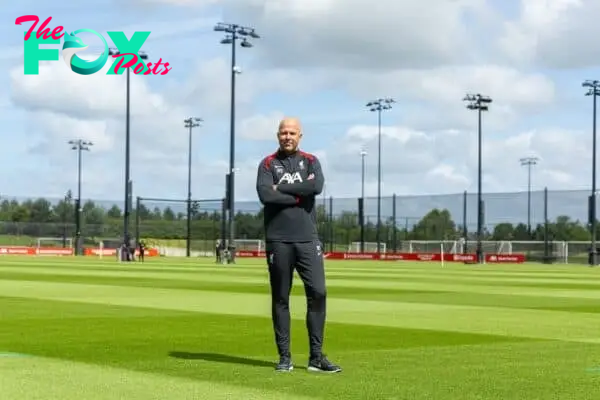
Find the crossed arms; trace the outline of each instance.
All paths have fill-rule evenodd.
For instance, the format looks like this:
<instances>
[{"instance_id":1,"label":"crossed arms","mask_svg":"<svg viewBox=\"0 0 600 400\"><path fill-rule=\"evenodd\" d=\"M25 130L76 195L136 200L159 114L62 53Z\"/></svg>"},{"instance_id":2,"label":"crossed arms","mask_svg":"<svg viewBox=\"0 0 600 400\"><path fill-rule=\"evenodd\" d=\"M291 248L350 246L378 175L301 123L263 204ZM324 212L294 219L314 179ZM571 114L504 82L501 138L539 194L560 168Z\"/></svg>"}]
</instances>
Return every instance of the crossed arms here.
<instances>
[{"instance_id":1,"label":"crossed arms","mask_svg":"<svg viewBox=\"0 0 600 400\"><path fill-rule=\"evenodd\" d=\"M259 165L257 179L257 190L259 198L262 204L294 205L300 203L300 197L304 197L313 196L321 193L324 185L324 179L321 166L317 158L310 163L309 173L309 177L306 181L298 183L274 185L273 180L273 174L266 166L264 162Z\"/></svg>"}]
</instances>

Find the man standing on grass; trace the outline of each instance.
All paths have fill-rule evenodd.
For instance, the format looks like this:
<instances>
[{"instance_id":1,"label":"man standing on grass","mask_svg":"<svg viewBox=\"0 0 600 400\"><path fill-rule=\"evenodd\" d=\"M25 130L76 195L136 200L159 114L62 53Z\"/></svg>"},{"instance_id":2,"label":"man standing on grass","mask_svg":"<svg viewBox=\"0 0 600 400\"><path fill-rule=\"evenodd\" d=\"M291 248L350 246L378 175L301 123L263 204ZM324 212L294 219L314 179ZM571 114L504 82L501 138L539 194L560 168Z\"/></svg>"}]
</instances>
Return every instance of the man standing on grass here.
<instances>
[{"instance_id":1,"label":"man standing on grass","mask_svg":"<svg viewBox=\"0 0 600 400\"><path fill-rule=\"evenodd\" d=\"M257 190L259 199L264 206L264 223L266 239L266 253L269 271L272 300L272 317L276 343L280 359L276 367L276 371L291 371L293 367L290 349L290 319L289 302L294 270L296 269L304 284L307 301L307 309L306 322L309 336L310 352L308 371L331 372L340 372L341 368L328 360L322 352L326 312L326 289L322 246L318 238L316 215L316 196L323 191L324 179L319 160L313 155L297 150L302 135L300 121L295 118L285 118L280 122L277 135L279 143L278 151L262 160L258 168L257 181Z\"/></svg>"}]
</instances>

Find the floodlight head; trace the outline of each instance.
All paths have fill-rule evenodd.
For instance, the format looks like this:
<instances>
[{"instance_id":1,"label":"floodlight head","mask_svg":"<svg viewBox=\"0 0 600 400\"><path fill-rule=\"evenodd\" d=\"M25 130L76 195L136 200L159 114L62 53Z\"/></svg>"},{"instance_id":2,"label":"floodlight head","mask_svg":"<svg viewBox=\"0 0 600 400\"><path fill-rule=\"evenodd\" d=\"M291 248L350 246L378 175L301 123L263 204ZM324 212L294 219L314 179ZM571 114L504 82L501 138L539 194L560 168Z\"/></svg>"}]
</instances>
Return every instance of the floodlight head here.
<instances>
[{"instance_id":1,"label":"floodlight head","mask_svg":"<svg viewBox=\"0 0 600 400\"><path fill-rule=\"evenodd\" d=\"M378 108L376 107L374 107L369 110L372 112L378 111Z\"/></svg>"},{"instance_id":2,"label":"floodlight head","mask_svg":"<svg viewBox=\"0 0 600 400\"><path fill-rule=\"evenodd\" d=\"M253 30L249 32L249 36L255 39L260 39L260 35L259 35Z\"/></svg>"},{"instance_id":3,"label":"floodlight head","mask_svg":"<svg viewBox=\"0 0 600 400\"><path fill-rule=\"evenodd\" d=\"M248 41L244 38L241 43L240 46L246 48L250 48L254 46Z\"/></svg>"},{"instance_id":4,"label":"floodlight head","mask_svg":"<svg viewBox=\"0 0 600 400\"><path fill-rule=\"evenodd\" d=\"M360 154L363 158L364 157L368 154L366 151L367 150L362 149L360 152Z\"/></svg>"},{"instance_id":5,"label":"floodlight head","mask_svg":"<svg viewBox=\"0 0 600 400\"><path fill-rule=\"evenodd\" d=\"M391 98L386 98L384 101L389 104L395 103L395 100Z\"/></svg>"},{"instance_id":6,"label":"floodlight head","mask_svg":"<svg viewBox=\"0 0 600 400\"><path fill-rule=\"evenodd\" d=\"M582 85L583 87L596 88L600 86L600 82L597 80L587 80L582 83Z\"/></svg>"},{"instance_id":7,"label":"floodlight head","mask_svg":"<svg viewBox=\"0 0 600 400\"><path fill-rule=\"evenodd\" d=\"M143 60L147 60L148 59L148 55L144 52L140 51L138 53L139 57Z\"/></svg>"},{"instance_id":8,"label":"floodlight head","mask_svg":"<svg viewBox=\"0 0 600 400\"><path fill-rule=\"evenodd\" d=\"M118 49L114 48L109 48L109 55L118 55L119 53Z\"/></svg>"},{"instance_id":9,"label":"floodlight head","mask_svg":"<svg viewBox=\"0 0 600 400\"><path fill-rule=\"evenodd\" d=\"M533 156L529 157L526 157L522 158L519 160L522 166L529 165L536 165L540 158Z\"/></svg>"},{"instance_id":10,"label":"floodlight head","mask_svg":"<svg viewBox=\"0 0 600 400\"><path fill-rule=\"evenodd\" d=\"M196 117L193 119L197 122L203 122L203 119Z\"/></svg>"},{"instance_id":11,"label":"floodlight head","mask_svg":"<svg viewBox=\"0 0 600 400\"><path fill-rule=\"evenodd\" d=\"M367 107L371 107L375 105L374 102L371 101L367 103L366 106Z\"/></svg>"},{"instance_id":12,"label":"floodlight head","mask_svg":"<svg viewBox=\"0 0 600 400\"><path fill-rule=\"evenodd\" d=\"M220 23L216 25L213 29L218 32L222 32L226 31L226 27Z\"/></svg>"},{"instance_id":13,"label":"floodlight head","mask_svg":"<svg viewBox=\"0 0 600 400\"><path fill-rule=\"evenodd\" d=\"M230 44L234 41L233 40L230 36L228 36L226 37L219 42L222 44Z\"/></svg>"},{"instance_id":14,"label":"floodlight head","mask_svg":"<svg viewBox=\"0 0 600 400\"><path fill-rule=\"evenodd\" d=\"M490 97L484 96L479 95L478 101L482 103L486 103L487 104L492 103L492 99Z\"/></svg>"}]
</instances>

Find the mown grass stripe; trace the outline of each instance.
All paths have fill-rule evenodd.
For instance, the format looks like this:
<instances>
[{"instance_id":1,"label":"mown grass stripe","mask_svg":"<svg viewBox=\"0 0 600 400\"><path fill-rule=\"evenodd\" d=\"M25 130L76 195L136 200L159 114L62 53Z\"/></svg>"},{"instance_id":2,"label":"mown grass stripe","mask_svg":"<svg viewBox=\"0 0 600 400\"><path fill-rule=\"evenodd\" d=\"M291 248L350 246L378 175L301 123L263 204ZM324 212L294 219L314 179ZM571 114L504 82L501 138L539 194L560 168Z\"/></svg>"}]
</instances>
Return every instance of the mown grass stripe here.
<instances>
[{"instance_id":1,"label":"mown grass stripe","mask_svg":"<svg viewBox=\"0 0 600 400\"><path fill-rule=\"evenodd\" d=\"M384 281L330 278L328 280L328 287L355 287L389 289L400 289L414 291L452 292L509 295L517 292L522 296L561 298L569 298L600 299L600 291L593 288L573 288L557 287L550 290L542 286L494 285L482 284L478 285L465 283L441 283L434 281L412 281L408 280L392 281L388 279ZM245 284L259 284L264 282L268 279L267 272L263 271L261 277L259 274L248 277L233 273L225 275L215 274L205 274L191 275L189 280L200 280L206 282L226 282ZM169 273L155 275L159 279L180 279L181 275L170 277ZM136 272L120 272L115 274L106 273L102 276L130 276ZM89 271L79 273L85 276ZM49 269L46 273L51 273Z\"/></svg>"},{"instance_id":2,"label":"mown grass stripe","mask_svg":"<svg viewBox=\"0 0 600 400\"><path fill-rule=\"evenodd\" d=\"M600 323L596 315L558 311L535 310L417 303L408 303L341 299L331 298L328 307L329 319L336 322L356 324L475 333L586 342L600 342L597 334ZM270 316L270 295L194 291L171 289L120 287L78 284L0 281L0 293L6 296L100 304L155 308L236 315ZM292 313L295 319L304 319L305 299L301 296L294 296Z\"/></svg>"},{"instance_id":3,"label":"mown grass stripe","mask_svg":"<svg viewBox=\"0 0 600 400\"><path fill-rule=\"evenodd\" d=\"M399 288L367 288L358 286L352 287L340 287L333 285L329 285L329 297L357 299L365 299L394 302L400 302L465 305L517 308L558 310L564 311L600 313L600 302L596 300L565 297L554 298L545 296L526 296L506 294L502 295L436 291L431 288L427 290L406 290ZM269 293L270 289L266 278L261 283L235 282L228 280L210 282L203 280L169 279L160 279L149 277L107 277L71 275L54 275L50 274L36 275L21 273L10 273L3 272L0 276L3 280L46 282L58 282L118 286L125 287L129 286L136 287L197 290L198 291L213 291L243 293ZM298 279L291 292L297 295L302 295L303 289Z\"/></svg>"},{"instance_id":4,"label":"mown grass stripe","mask_svg":"<svg viewBox=\"0 0 600 400\"><path fill-rule=\"evenodd\" d=\"M238 381L238 385L195 379L195 380L155 373L134 371L125 369L78 362L38 357L31 357L26 360L0 359L0 386L3 399L45 400L50 399L73 400L111 400L118 399L137 400L160 399L209 399L214 398L257 399L281 399L281 392L262 390L244 386L242 381ZM285 399L297 400L310 399L307 397L290 394ZM189 368L195 368L190 363Z\"/></svg>"}]
</instances>

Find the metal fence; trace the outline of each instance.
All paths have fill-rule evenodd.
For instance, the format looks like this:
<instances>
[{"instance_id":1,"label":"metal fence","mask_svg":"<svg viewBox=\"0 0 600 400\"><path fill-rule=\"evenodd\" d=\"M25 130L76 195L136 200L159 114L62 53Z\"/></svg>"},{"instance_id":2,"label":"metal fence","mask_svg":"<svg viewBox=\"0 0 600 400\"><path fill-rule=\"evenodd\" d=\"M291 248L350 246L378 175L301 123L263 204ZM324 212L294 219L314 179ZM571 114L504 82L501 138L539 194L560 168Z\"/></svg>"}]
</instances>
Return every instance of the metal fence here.
<instances>
[{"instance_id":1,"label":"metal fence","mask_svg":"<svg viewBox=\"0 0 600 400\"><path fill-rule=\"evenodd\" d=\"M588 191L548 191L545 205L544 191L532 191L530 195L531 207L528 208L528 192L484 193L484 235L495 240L545 240L544 211L546 205L551 226L549 240L588 240ZM476 232L477 222L476 193L464 193L446 195L390 196L381 198L381 238L389 250L400 249L404 240L452 240L463 236L466 231L469 238ZM0 201L0 244L22 244L35 243L37 237L71 238L74 234L74 203L69 199L22 199L2 197ZM357 198L319 197L317 213L321 238L329 250L346 250L351 243L360 241L361 228ZM167 240L186 240L186 202L180 200L172 201L142 200L138 210L135 206L130 219L134 225L130 231L139 231L141 238ZM93 243L102 238L117 238L122 236L123 222L120 202L95 201L89 200L83 203L83 231L84 243ZM222 237L222 203L218 201L204 202L197 200L198 205L192 217L191 238L196 249L212 249L216 240ZM261 239L263 234L261 205L258 201L236 202L236 237L244 239ZM377 212L377 198L370 197L364 200L364 219L362 225L366 242L374 242L376 238Z\"/></svg>"}]
</instances>

